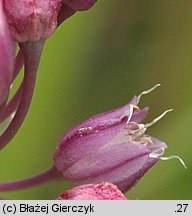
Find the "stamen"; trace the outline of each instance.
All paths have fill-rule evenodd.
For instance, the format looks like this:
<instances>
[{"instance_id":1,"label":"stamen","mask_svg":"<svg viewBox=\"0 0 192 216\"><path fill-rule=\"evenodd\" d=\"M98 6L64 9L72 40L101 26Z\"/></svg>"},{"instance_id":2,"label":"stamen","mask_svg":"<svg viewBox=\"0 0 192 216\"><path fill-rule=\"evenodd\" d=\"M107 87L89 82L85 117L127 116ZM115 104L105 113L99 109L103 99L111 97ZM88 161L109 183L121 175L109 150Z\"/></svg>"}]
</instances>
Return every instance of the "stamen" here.
<instances>
[{"instance_id":1,"label":"stamen","mask_svg":"<svg viewBox=\"0 0 192 216\"><path fill-rule=\"evenodd\" d=\"M146 123L145 126L147 128L151 126L157 122L162 118L169 112L173 111L173 109L169 109L169 110L164 111L161 115L156 118L149 123Z\"/></svg>"},{"instance_id":2,"label":"stamen","mask_svg":"<svg viewBox=\"0 0 192 216\"><path fill-rule=\"evenodd\" d=\"M187 169L187 167L184 162L180 157L176 155L171 155L173 156L165 157L160 157L161 160L165 160L178 159L183 167L186 169Z\"/></svg>"},{"instance_id":3,"label":"stamen","mask_svg":"<svg viewBox=\"0 0 192 216\"><path fill-rule=\"evenodd\" d=\"M140 100L143 95L150 93L158 87L162 85L160 84L156 84L156 85L151 88L151 89L143 91L137 98L138 100L138 104Z\"/></svg>"},{"instance_id":4,"label":"stamen","mask_svg":"<svg viewBox=\"0 0 192 216\"><path fill-rule=\"evenodd\" d=\"M134 108L134 105L130 104L130 109L129 116L127 122L128 123L132 117Z\"/></svg>"}]
</instances>

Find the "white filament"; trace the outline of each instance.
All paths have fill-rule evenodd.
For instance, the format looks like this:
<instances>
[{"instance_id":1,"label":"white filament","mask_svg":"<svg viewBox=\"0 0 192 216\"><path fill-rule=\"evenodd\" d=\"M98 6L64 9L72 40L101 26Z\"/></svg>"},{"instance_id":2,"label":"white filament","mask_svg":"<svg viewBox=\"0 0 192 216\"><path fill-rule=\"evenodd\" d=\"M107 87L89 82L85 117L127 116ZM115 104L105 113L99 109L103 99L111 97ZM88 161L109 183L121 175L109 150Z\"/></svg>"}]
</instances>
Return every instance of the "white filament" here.
<instances>
[{"instance_id":1,"label":"white filament","mask_svg":"<svg viewBox=\"0 0 192 216\"><path fill-rule=\"evenodd\" d=\"M157 122L162 118L169 112L173 111L173 109L169 109L169 110L164 111L161 115L156 118L149 123L146 123L145 126L147 128L151 126Z\"/></svg>"},{"instance_id":2,"label":"white filament","mask_svg":"<svg viewBox=\"0 0 192 216\"><path fill-rule=\"evenodd\" d=\"M178 159L182 166L186 169L187 169L187 167L184 162L179 156L175 155L172 155L168 157L160 157L161 160L165 160Z\"/></svg>"},{"instance_id":3,"label":"white filament","mask_svg":"<svg viewBox=\"0 0 192 216\"><path fill-rule=\"evenodd\" d=\"M134 105L132 104L130 104L130 108L129 115L127 122L128 123L132 117L134 108Z\"/></svg>"},{"instance_id":4,"label":"white filament","mask_svg":"<svg viewBox=\"0 0 192 216\"><path fill-rule=\"evenodd\" d=\"M164 161L174 159L178 159L182 166L186 169L187 169L187 167L185 163L180 157L176 155L172 155L167 157L158 157L163 154L159 154L156 152L154 152L150 154L149 157L154 158L160 158L162 160L166 160Z\"/></svg>"},{"instance_id":5,"label":"white filament","mask_svg":"<svg viewBox=\"0 0 192 216\"><path fill-rule=\"evenodd\" d=\"M144 91L137 97L138 99L138 104L142 96L147 94L155 90L157 87L161 86L161 84L156 84L156 85L149 89Z\"/></svg>"}]
</instances>

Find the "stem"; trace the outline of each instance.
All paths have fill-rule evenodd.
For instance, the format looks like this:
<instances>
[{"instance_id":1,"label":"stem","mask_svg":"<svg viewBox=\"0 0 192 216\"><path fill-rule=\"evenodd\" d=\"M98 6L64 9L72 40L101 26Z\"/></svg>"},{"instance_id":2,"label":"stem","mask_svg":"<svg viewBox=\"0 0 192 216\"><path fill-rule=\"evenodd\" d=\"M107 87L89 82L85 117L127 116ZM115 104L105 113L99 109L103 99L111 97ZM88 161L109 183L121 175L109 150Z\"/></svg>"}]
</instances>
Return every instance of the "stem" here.
<instances>
[{"instance_id":1,"label":"stem","mask_svg":"<svg viewBox=\"0 0 192 216\"><path fill-rule=\"evenodd\" d=\"M13 97L6 105L0 114L0 123L2 123L4 121L17 109L21 98L23 86L23 82L22 82L19 88ZM21 49L20 49L16 57L15 62L15 66L12 81L13 82L22 68L23 66L23 55Z\"/></svg>"},{"instance_id":2,"label":"stem","mask_svg":"<svg viewBox=\"0 0 192 216\"><path fill-rule=\"evenodd\" d=\"M47 182L52 181L58 179L62 177L61 173L60 173L54 166L49 169L35 176L28 178L12 182L2 183L0 185L0 190L1 192L6 191L10 191L23 189L37 185Z\"/></svg>"},{"instance_id":3,"label":"stem","mask_svg":"<svg viewBox=\"0 0 192 216\"><path fill-rule=\"evenodd\" d=\"M15 59L15 64L13 76L12 81L13 82L22 68L23 66L23 62L24 64L23 59L23 54L21 50L22 49L20 49Z\"/></svg>"},{"instance_id":4,"label":"stem","mask_svg":"<svg viewBox=\"0 0 192 216\"><path fill-rule=\"evenodd\" d=\"M27 42L20 44L21 49L23 53L25 69L24 74L23 93L17 110L15 115L13 119L5 131L0 137L0 149L1 149L6 146L9 142L15 135L23 122L28 111L31 103L35 85L36 79L36 75L44 43L44 41L40 41L36 42Z\"/></svg>"},{"instance_id":5,"label":"stem","mask_svg":"<svg viewBox=\"0 0 192 216\"><path fill-rule=\"evenodd\" d=\"M17 108L19 104L21 98L23 87L23 82L22 82L19 88L13 97L6 105L0 114L0 123L1 123L7 119Z\"/></svg>"}]
</instances>

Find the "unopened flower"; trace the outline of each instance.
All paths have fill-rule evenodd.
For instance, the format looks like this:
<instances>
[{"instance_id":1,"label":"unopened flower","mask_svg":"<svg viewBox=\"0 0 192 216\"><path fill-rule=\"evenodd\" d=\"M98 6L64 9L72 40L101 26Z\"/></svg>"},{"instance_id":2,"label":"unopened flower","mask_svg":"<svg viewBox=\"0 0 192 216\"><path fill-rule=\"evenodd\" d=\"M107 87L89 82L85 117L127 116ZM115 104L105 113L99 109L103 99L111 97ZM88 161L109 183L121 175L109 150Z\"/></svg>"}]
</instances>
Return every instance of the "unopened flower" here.
<instances>
[{"instance_id":1,"label":"unopened flower","mask_svg":"<svg viewBox=\"0 0 192 216\"><path fill-rule=\"evenodd\" d=\"M4 0L4 7L5 11L10 27L12 34L14 38L17 42L34 41L38 41L50 37L57 27L57 20L60 8L62 3L60 2L63 0Z\"/></svg>"},{"instance_id":2,"label":"unopened flower","mask_svg":"<svg viewBox=\"0 0 192 216\"><path fill-rule=\"evenodd\" d=\"M61 200L127 200L127 197L118 189L116 185L109 183L105 182L103 183L93 184L81 185L68 190L63 192L59 197L58 199Z\"/></svg>"},{"instance_id":3,"label":"unopened flower","mask_svg":"<svg viewBox=\"0 0 192 216\"><path fill-rule=\"evenodd\" d=\"M62 6L59 13L58 18L58 26L64 21L68 18L74 14L78 11L88 10L89 9L95 4L97 0L62 0Z\"/></svg>"},{"instance_id":4,"label":"unopened flower","mask_svg":"<svg viewBox=\"0 0 192 216\"><path fill-rule=\"evenodd\" d=\"M67 5L72 9L76 11L87 10L91 8L96 2L98 0L63 0L63 3Z\"/></svg>"},{"instance_id":5,"label":"unopened flower","mask_svg":"<svg viewBox=\"0 0 192 216\"><path fill-rule=\"evenodd\" d=\"M7 18L14 40L18 42L33 41L45 40L51 36L58 26L58 22L60 23L62 22L77 11L82 10L87 10L93 6L96 0L4 0L4 8Z\"/></svg>"},{"instance_id":6,"label":"unopened flower","mask_svg":"<svg viewBox=\"0 0 192 216\"><path fill-rule=\"evenodd\" d=\"M156 122L171 110L166 111L160 116L148 124L144 124L140 123L147 114L148 112L148 107L140 110L137 105L140 99L141 95L149 92L155 88L152 88L151 90L143 92L140 96L136 96L126 105L118 109L95 116L87 120L70 130L66 133L58 146L54 155L54 162L55 166L63 175L67 179L77 185L101 182L103 181L115 183L122 191L126 191L132 187L149 169L161 159L166 159L161 156L167 146L165 143L157 139L146 134L147 128Z\"/></svg>"}]
</instances>

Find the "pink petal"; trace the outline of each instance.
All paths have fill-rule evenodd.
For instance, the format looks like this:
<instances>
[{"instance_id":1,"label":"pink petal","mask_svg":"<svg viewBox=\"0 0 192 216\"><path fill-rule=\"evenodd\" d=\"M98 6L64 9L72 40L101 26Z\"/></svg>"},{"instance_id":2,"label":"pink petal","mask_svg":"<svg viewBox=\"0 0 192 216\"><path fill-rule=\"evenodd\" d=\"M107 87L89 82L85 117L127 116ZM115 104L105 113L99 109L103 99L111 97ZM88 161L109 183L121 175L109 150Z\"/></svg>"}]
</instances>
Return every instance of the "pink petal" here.
<instances>
[{"instance_id":1,"label":"pink petal","mask_svg":"<svg viewBox=\"0 0 192 216\"><path fill-rule=\"evenodd\" d=\"M144 167L143 167L139 170L135 172L130 176L128 178L124 178L123 180L118 182L118 186L121 190L121 191L125 192L129 190L131 188L144 176L146 172L156 164L160 159L161 158L154 158L156 159L151 159L146 163Z\"/></svg>"},{"instance_id":2,"label":"pink petal","mask_svg":"<svg viewBox=\"0 0 192 216\"><path fill-rule=\"evenodd\" d=\"M117 135L117 133L118 133L124 129L126 122L126 120L120 120L122 121L117 121L110 125L111 124L96 127L91 129L87 128L88 129L85 128L79 131L77 131L70 137L68 137L61 142L58 146L54 155L54 161L56 168L62 172L70 167L82 158L84 158L88 155L94 152L103 146Z\"/></svg>"},{"instance_id":3,"label":"pink petal","mask_svg":"<svg viewBox=\"0 0 192 216\"><path fill-rule=\"evenodd\" d=\"M84 157L67 170L62 173L67 179L71 179L73 181L79 181L84 183L83 179L84 181L89 180L85 183L94 183L93 180L95 177L99 182L98 178L104 181L108 181L113 183L115 179L121 179L123 175L128 176L132 175L132 172L136 172L144 166L147 161L150 152L145 146L138 144L133 144L128 142L126 143L121 143L115 144L109 143L108 145L104 146L91 154ZM121 168L126 166L127 170L124 170L124 173L122 173ZM104 176L108 177L106 180Z\"/></svg>"},{"instance_id":4,"label":"pink petal","mask_svg":"<svg viewBox=\"0 0 192 216\"><path fill-rule=\"evenodd\" d=\"M64 141L72 136L80 129L82 128L86 128L90 127L94 128L100 125L111 124L112 124L117 121L118 121L124 117L128 117L130 113L130 105L137 105L137 96L133 97L131 101L125 105L119 108L112 110L99 114L96 115L88 119L72 128L65 133L61 142Z\"/></svg>"},{"instance_id":5,"label":"pink petal","mask_svg":"<svg viewBox=\"0 0 192 216\"><path fill-rule=\"evenodd\" d=\"M138 123L142 122L143 119L147 116L149 109L150 108L146 107L145 108L138 110L134 112L132 117L130 121Z\"/></svg>"}]
</instances>

